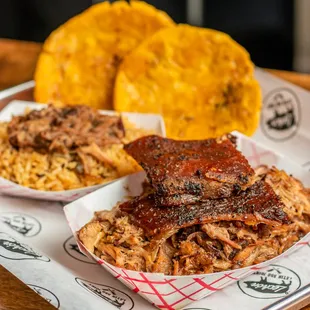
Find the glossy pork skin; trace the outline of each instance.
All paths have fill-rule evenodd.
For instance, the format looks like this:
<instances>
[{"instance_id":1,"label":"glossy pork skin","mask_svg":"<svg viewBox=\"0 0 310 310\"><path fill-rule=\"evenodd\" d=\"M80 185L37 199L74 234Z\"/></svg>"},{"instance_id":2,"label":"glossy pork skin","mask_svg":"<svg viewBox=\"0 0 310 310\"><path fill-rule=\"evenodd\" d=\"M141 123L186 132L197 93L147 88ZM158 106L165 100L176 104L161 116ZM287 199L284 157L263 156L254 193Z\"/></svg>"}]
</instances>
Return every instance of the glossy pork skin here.
<instances>
[{"instance_id":1,"label":"glossy pork skin","mask_svg":"<svg viewBox=\"0 0 310 310\"><path fill-rule=\"evenodd\" d=\"M232 141L228 138L186 141L178 141L153 135L141 138L126 145L124 148L128 154L132 156L142 167L146 171L148 179L156 192L156 196L155 201L157 205L172 206L187 204L191 204L201 200L228 197L245 189L253 183L254 177L254 172L246 159L235 147Z\"/></svg>"},{"instance_id":2,"label":"glossy pork skin","mask_svg":"<svg viewBox=\"0 0 310 310\"><path fill-rule=\"evenodd\" d=\"M159 207L155 206L153 194L137 197L120 205L119 208L124 214L128 214L133 224L143 229L146 235L153 238L158 239L166 238L172 235L180 229L194 225L224 221L241 221L249 225L256 225L262 223L277 226L283 224L288 224L290 221L287 215L283 210L284 206L280 199L274 192L270 185L263 181L258 181L247 189L236 195L231 197L218 199L210 199L202 203L190 205L184 205L172 207Z\"/></svg>"}]
</instances>

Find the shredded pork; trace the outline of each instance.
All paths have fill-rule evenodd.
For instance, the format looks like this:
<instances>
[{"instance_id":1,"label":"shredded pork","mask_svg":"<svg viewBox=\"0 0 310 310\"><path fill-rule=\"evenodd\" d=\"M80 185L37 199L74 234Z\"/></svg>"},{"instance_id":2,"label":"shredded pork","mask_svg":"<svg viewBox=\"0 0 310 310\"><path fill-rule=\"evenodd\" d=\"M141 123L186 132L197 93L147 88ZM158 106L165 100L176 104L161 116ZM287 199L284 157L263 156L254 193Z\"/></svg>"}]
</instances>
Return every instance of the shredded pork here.
<instances>
[{"instance_id":1,"label":"shredded pork","mask_svg":"<svg viewBox=\"0 0 310 310\"><path fill-rule=\"evenodd\" d=\"M266 181L279 196L291 221L280 225L274 225L263 223L253 224L240 221L221 221L203 224L197 224L179 229L171 235L165 236L154 244L151 237L146 235L144 230L131 223L130 216L126 216L117 206L111 211L97 212L94 220L82 228L79 232L79 238L87 248L99 257L116 266L132 270L162 273L169 275L183 275L209 273L244 267L260 263L281 254L310 231L310 197L309 190L305 189L300 182L287 174L274 168L261 167L256 171L258 178Z\"/></svg>"},{"instance_id":2,"label":"shredded pork","mask_svg":"<svg viewBox=\"0 0 310 310\"><path fill-rule=\"evenodd\" d=\"M96 144L101 147L109 144L120 143L120 139L124 137L124 129L121 118L117 116L102 115L98 111L86 106L75 106L63 108L58 108L51 105L41 110L34 110L24 116L14 116L8 126L8 134L10 143L15 147L20 148L32 148L36 150L52 152L56 151L61 153L65 153L81 146Z\"/></svg>"},{"instance_id":3,"label":"shredded pork","mask_svg":"<svg viewBox=\"0 0 310 310\"><path fill-rule=\"evenodd\" d=\"M34 110L27 114L22 116L15 116L8 125L7 130L9 141L12 146L18 149L32 149L41 153L45 153L76 154L81 166L77 166L77 172L81 174L89 174L91 169L91 161L93 157L100 162L107 165L113 165L113 161L104 154L104 147L114 144L120 144L125 134L124 128L122 120L119 116L113 116L103 115L91 108L84 105L59 108L50 105L42 110Z\"/></svg>"}]
</instances>

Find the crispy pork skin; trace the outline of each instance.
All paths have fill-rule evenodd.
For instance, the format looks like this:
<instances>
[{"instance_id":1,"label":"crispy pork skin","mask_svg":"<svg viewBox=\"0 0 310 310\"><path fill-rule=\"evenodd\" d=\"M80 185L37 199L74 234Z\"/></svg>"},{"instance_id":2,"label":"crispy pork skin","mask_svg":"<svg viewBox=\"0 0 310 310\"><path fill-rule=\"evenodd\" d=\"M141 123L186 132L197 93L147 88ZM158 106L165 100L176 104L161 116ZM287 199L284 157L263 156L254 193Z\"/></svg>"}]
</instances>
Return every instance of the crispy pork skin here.
<instances>
[{"instance_id":1,"label":"crispy pork skin","mask_svg":"<svg viewBox=\"0 0 310 310\"><path fill-rule=\"evenodd\" d=\"M143 228L147 236L152 236L157 239L163 236L171 235L181 228L187 227L198 224L202 224L223 221L242 221L249 225L257 225L261 223L277 226L283 224L287 224L290 222L287 214L283 211L284 205L268 184L263 181L257 181L254 185L236 195L227 198L215 199L210 199L198 204L169 207L157 207L154 202L154 194L135 198L124 203L119 206L120 210L129 215L133 223L139 227Z\"/></svg>"},{"instance_id":2,"label":"crispy pork skin","mask_svg":"<svg viewBox=\"0 0 310 310\"><path fill-rule=\"evenodd\" d=\"M156 191L156 197L155 201L157 205L172 206L190 204L206 199L228 197L250 186L254 181L254 172L245 157L236 149L234 144L229 138L225 137L218 139L213 139L194 141L178 141L153 135L141 138L126 145L124 148L142 167L146 171L149 181Z\"/></svg>"},{"instance_id":3,"label":"crispy pork skin","mask_svg":"<svg viewBox=\"0 0 310 310\"><path fill-rule=\"evenodd\" d=\"M110 211L104 211L96 212L94 219L80 230L78 234L80 239L88 249L102 259L116 266L132 270L161 273L169 275L185 275L218 272L258 264L281 254L310 231L310 192L298 180L275 168L261 167L255 171L258 181L247 189L232 197L211 200L193 205L183 205L175 207L159 207L155 205L154 194L150 194L150 188L146 185L144 194L116 206Z\"/></svg>"}]
</instances>

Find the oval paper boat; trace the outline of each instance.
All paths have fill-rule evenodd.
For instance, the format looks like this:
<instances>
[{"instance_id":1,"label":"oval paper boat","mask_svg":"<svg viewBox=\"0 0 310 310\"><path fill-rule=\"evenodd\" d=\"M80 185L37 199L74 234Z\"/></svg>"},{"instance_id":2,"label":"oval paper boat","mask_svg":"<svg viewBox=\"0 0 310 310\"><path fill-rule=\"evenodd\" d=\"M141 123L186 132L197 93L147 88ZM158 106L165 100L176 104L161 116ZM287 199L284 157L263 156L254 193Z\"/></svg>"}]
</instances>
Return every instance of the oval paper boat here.
<instances>
[{"instance_id":1,"label":"oval paper boat","mask_svg":"<svg viewBox=\"0 0 310 310\"><path fill-rule=\"evenodd\" d=\"M26 197L36 199L55 201L63 201L70 202L92 192L97 189L106 186L106 185L114 182L115 180L107 183L86 187L71 190L59 191L44 191L32 189L24 186L19 185L4 178L0 177L0 194L5 194L5 195ZM160 115L152 114L130 113L120 113L139 128L143 128L149 130L153 130L157 135L165 136L165 128L163 119ZM6 106L0 113L0 121L10 121L13 115L22 115L25 111L26 108L39 110L47 105L32 102L18 101L14 101ZM115 115L116 113L112 111L105 111L101 110L100 113L108 115Z\"/></svg>"},{"instance_id":2,"label":"oval paper boat","mask_svg":"<svg viewBox=\"0 0 310 310\"><path fill-rule=\"evenodd\" d=\"M142 182L145 178L144 171L121 179L65 206L64 211L69 225L75 237L81 251L90 258L94 260L133 291L136 292L160 309L179 309L191 303L201 299L225 287L278 260L310 242L310 234L307 235L282 255L260 264L244 268L210 274L204 274L185 276L166 276L162 274L148 273L132 271L116 267L100 259L88 251L77 238L76 232L92 219L95 211L99 211L104 209L108 210L112 208L117 202L126 200L126 197L139 195L142 190ZM254 166L261 164L275 165L280 168L285 168L286 172L292 174L300 179L305 185L309 186L310 182L310 174L305 170L286 159L238 133L233 133L238 136L238 142L239 148Z\"/></svg>"}]
</instances>

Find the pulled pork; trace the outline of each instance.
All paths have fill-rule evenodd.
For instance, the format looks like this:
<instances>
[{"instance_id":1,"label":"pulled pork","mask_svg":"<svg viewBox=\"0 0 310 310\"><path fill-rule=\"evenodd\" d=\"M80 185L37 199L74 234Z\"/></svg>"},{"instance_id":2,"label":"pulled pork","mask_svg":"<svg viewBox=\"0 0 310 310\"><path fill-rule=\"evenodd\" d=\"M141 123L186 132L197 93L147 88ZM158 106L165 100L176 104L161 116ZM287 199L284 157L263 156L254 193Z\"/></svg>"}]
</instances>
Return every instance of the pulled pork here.
<instances>
[{"instance_id":1,"label":"pulled pork","mask_svg":"<svg viewBox=\"0 0 310 310\"><path fill-rule=\"evenodd\" d=\"M59 108L49 105L48 108L40 110L34 110L23 116L14 116L8 126L8 134L10 143L17 148L24 148L29 147L36 150L49 152L54 151L64 153L81 146L95 144L101 147L109 144L120 143L124 135L124 129L121 118L117 116L109 116L100 114L98 111L86 106L75 106L63 108Z\"/></svg>"},{"instance_id":2,"label":"pulled pork","mask_svg":"<svg viewBox=\"0 0 310 310\"><path fill-rule=\"evenodd\" d=\"M89 172L87 161L88 161L88 155L92 156L100 162L112 165L112 162L103 154L102 149L106 146L113 144L119 144L124 136L125 132L122 120L119 116L113 116L103 115L91 108L83 105L58 108L51 105L41 110L34 110L27 114L22 116L14 116L8 126L7 130L10 144L14 147L19 149L24 148L31 149L43 153L51 153L53 152L66 154L67 152L77 154L84 168L82 172L86 174Z\"/></svg>"},{"instance_id":3,"label":"pulled pork","mask_svg":"<svg viewBox=\"0 0 310 310\"><path fill-rule=\"evenodd\" d=\"M172 233L158 234L159 239L148 233L132 221L132 216L121 210L121 205L115 207L110 211L97 212L93 221L84 226L78 233L79 238L88 249L99 257L116 266L132 270L162 273L169 275L183 275L209 273L244 267L263 262L282 253L310 231L310 192L304 188L300 182L287 174L274 168L261 167L256 172L257 178L269 184L279 197L283 204L280 206L289 218L276 223L259 221L254 222L237 219L221 220L197 224L193 221L193 225L185 227L177 223Z\"/></svg>"}]
</instances>

